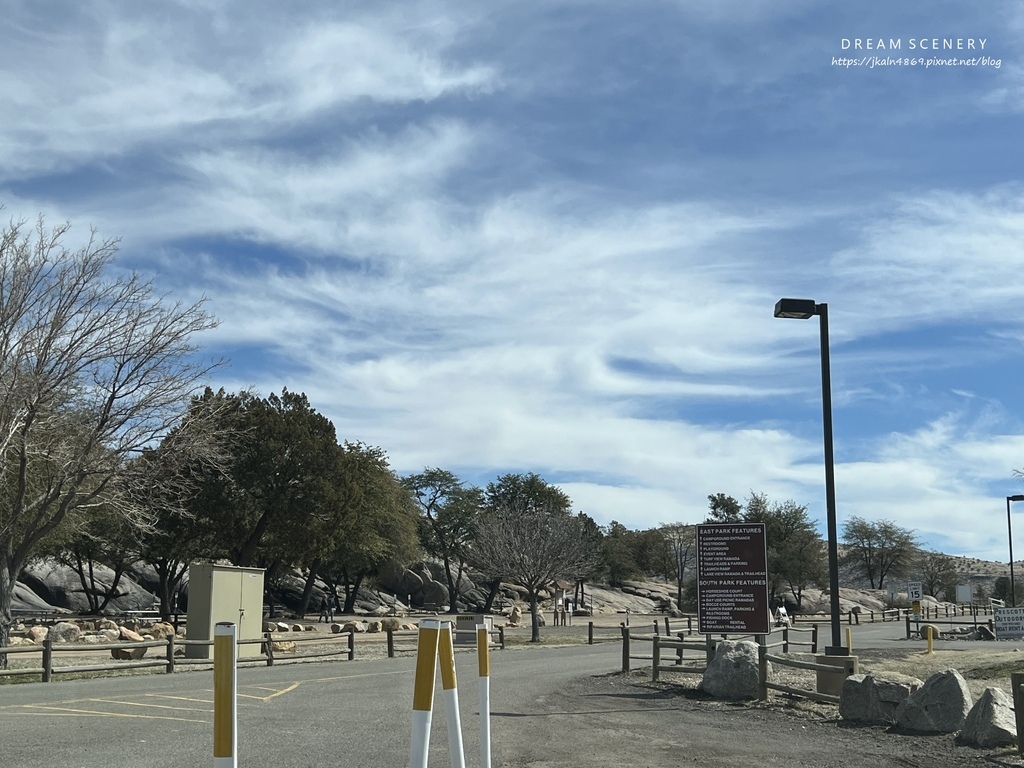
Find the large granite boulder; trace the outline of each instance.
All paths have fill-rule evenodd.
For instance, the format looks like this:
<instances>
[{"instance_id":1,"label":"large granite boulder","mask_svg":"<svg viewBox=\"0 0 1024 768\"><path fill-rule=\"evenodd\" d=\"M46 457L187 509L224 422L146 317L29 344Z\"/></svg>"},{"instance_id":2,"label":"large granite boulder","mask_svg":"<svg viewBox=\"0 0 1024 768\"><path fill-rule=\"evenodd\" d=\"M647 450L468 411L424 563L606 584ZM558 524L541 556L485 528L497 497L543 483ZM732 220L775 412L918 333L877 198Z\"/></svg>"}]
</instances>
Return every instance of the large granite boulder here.
<instances>
[{"instance_id":1,"label":"large granite boulder","mask_svg":"<svg viewBox=\"0 0 1024 768\"><path fill-rule=\"evenodd\" d=\"M75 613L87 613L90 609L89 603L78 574L74 570L48 558L34 562L25 568L20 575L20 580L39 597L52 606L67 609ZM145 590L126 575L122 575L118 583L115 597L110 600L106 608L107 612L114 613L137 610L153 610L156 601L153 594ZM103 589L113 583L114 572L106 566L95 564L93 570L96 581Z\"/></svg>"},{"instance_id":2,"label":"large granite boulder","mask_svg":"<svg viewBox=\"0 0 1024 768\"><path fill-rule=\"evenodd\" d=\"M147 647L126 647L111 649L111 656L114 660L131 661L141 660L145 656L148 649Z\"/></svg>"},{"instance_id":3,"label":"large granite boulder","mask_svg":"<svg viewBox=\"0 0 1024 768\"><path fill-rule=\"evenodd\" d=\"M27 635L34 643L39 644L43 643L49 632L49 628L42 625L35 625L27 628Z\"/></svg>"},{"instance_id":4,"label":"large granite boulder","mask_svg":"<svg viewBox=\"0 0 1024 768\"><path fill-rule=\"evenodd\" d=\"M1016 723L1013 702L1001 689L989 687L982 694L968 714L958 740L962 743L974 745L984 748L995 748L1017 744Z\"/></svg>"},{"instance_id":5,"label":"large granite boulder","mask_svg":"<svg viewBox=\"0 0 1024 768\"><path fill-rule=\"evenodd\" d=\"M898 673L878 672L874 673L851 675L844 680L840 698L839 713L842 719L854 722L889 725L896 721L896 711L910 696L914 692L923 686L922 680Z\"/></svg>"},{"instance_id":6,"label":"large granite boulder","mask_svg":"<svg viewBox=\"0 0 1024 768\"><path fill-rule=\"evenodd\" d=\"M119 637L121 641L128 642L144 642L145 638L139 633L126 627L121 627L119 630Z\"/></svg>"},{"instance_id":7,"label":"large granite boulder","mask_svg":"<svg viewBox=\"0 0 1024 768\"><path fill-rule=\"evenodd\" d=\"M70 622L59 622L50 627L49 636L54 644L77 643L81 637L81 630L78 625Z\"/></svg>"},{"instance_id":8,"label":"large granite boulder","mask_svg":"<svg viewBox=\"0 0 1024 768\"><path fill-rule=\"evenodd\" d=\"M157 622L146 630L146 634L150 635L155 640L163 640L176 635L174 625L168 622Z\"/></svg>"},{"instance_id":9,"label":"large granite boulder","mask_svg":"<svg viewBox=\"0 0 1024 768\"><path fill-rule=\"evenodd\" d=\"M46 613L57 612L56 608L38 595L28 585L16 580L14 589L12 607L15 610L20 611Z\"/></svg>"},{"instance_id":10,"label":"large granite boulder","mask_svg":"<svg viewBox=\"0 0 1024 768\"><path fill-rule=\"evenodd\" d=\"M964 679L956 669L947 669L934 674L896 710L896 727L903 731L921 733L951 733L961 730L973 703L973 698Z\"/></svg>"},{"instance_id":11,"label":"large granite boulder","mask_svg":"<svg viewBox=\"0 0 1024 768\"><path fill-rule=\"evenodd\" d=\"M422 592L421 604L426 605L431 604L437 607L445 606L448 602L448 591L445 585L436 581L425 582Z\"/></svg>"},{"instance_id":12,"label":"large granite boulder","mask_svg":"<svg viewBox=\"0 0 1024 768\"><path fill-rule=\"evenodd\" d=\"M725 641L719 642L712 660L707 665L700 687L706 693L716 698L734 700L751 699L759 697L758 645L750 641Z\"/></svg>"}]
</instances>

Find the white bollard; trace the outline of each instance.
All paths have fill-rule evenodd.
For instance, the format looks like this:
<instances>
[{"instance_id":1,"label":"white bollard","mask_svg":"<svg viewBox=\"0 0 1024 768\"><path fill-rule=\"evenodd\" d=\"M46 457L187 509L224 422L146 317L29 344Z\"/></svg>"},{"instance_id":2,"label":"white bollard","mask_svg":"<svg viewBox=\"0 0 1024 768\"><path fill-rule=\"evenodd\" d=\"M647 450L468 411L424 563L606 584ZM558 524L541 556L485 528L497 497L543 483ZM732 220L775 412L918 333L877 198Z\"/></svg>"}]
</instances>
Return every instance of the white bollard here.
<instances>
[{"instance_id":1,"label":"white bollard","mask_svg":"<svg viewBox=\"0 0 1024 768\"><path fill-rule=\"evenodd\" d=\"M452 621L443 621L441 625L438 650L449 740L450 759L452 768L465 768L465 761L462 737L456 676L454 664L453 629Z\"/></svg>"},{"instance_id":2,"label":"white bollard","mask_svg":"<svg viewBox=\"0 0 1024 768\"><path fill-rule=\"evenodd\" d=\"M419 625L417 656L414 689L411 748L410 755L410 768L427 768L429 739L431 730L432 706L440 629L440 622L436 620L423 620Z\"/></svg>"},{"instance_id":3,"label":"white bollard","mask_svg":"<svg viewBox=\"0 0 1024 768\"><path fill-rule=\"evenodd\" d=\"M489 689L490 661L489 654L490 636L486 625L477 625L477 642L478 664L480 709L480 734L481 768L491 768L490 708Z\"/></svg>"},{"instance_id":4,"label":"white bollard","mask_svg":"<svg viewBox=\"0 0 1024 768\"><path fill-rule=\"evenodd\" d=\"M214 634L214 768L237 768L237 629L235 624L220 622L215 625Z\"/></svg>"}]
</instances>

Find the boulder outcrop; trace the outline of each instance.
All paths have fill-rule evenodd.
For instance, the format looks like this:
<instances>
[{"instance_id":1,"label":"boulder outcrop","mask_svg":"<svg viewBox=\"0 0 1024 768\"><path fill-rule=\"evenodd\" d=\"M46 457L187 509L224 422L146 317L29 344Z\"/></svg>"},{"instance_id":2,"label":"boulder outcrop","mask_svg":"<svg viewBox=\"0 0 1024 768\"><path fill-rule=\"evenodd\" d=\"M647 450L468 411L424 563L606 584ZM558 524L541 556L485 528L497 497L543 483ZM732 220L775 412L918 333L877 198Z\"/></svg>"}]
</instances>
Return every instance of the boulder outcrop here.
<instances>
[{"instance_id":1,"label":"boulder outcrop","mask_svg":"<svg viewBox=\"0 0 1024 768\"><path fill-rule=\"evenodd\" d=\"M1015 745L1017 740L1016 722L1012 699L1000 689L991 687L985 689L966 717L963 728L958 737L959 742L985 748L994 748Z\"/></svg>"},{"instance_id":2,"label":"boulder outcrop","mask_svg":"<svg viewBox=\"0 0 1024 768\"><path fill-rule=\"evenodd\" d=\"M966 682L960 673L954 669L947 669L934 674L897 709L895 725L900 730L919 733L951 733L961 730L973 704L973 698Z\"/></svg>"},{"instance_id":3,"label":"boulder outcrop","mask_svg":"<svg viewBox=\"0 0 1024 768\"><path fill-rule=\"evenodd\" d=\"M707 665L700 687L704 692L716 698L734 700L750 699L757 698L759 691L758 645L750 641L731 641L725 640L717 645L713 659ZM771 676L771 667L769 663L769 676Z\"/></svg>"},{"instance_id":4,"label":"boulder outcrop","mask_svg":"<svg viewBox=\"0 0 1024 768\"><path fill-rule=\"evenodd\" d=\"M917 678L897 673L879 672L874 673L850 675L844 681L840 699L839 714L846 721L885 725L890 725L896 722L896 711L912 694L923 686L923 682Z\"/></svg>"}]
</instances>

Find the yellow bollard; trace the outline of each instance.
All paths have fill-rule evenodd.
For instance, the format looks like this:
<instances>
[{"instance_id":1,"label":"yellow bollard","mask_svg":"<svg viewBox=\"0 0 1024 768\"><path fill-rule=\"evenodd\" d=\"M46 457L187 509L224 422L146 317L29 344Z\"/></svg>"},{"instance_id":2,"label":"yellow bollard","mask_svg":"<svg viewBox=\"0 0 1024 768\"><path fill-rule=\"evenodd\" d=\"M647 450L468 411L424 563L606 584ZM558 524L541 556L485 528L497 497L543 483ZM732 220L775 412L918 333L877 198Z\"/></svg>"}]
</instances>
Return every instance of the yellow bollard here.
<instances>
[{"instance_id":1,"label":"yellow bollard","mask_svg":"<svg viewBox=\"0 0 1024 768\"><path fill-rule=\"evenodd\" d=\"M927 653L932 655L933 651L933 627L929 625L926 627L927 645Z\"/></svg>"},{"instance_id":2,"label":"yellow bollard","mask_svg":"<svg viewBox=\"0 0 1024 768\"><path fill-rule=\"evenodd\" d=\"M465 764L458 699L457 683L454 662L453 623L445 620L441 625L438 651L449 741L450 758L452 768L465 768Z\"/></svg>"},{"instance_id":3,"label":"yellow bollard","mask_svg":"<svg viewBox=\"0 0 1024 768\"><path fill-rule=\"evenodd\" d=\"M215 625L214 642L214 768L237 768L237 629L234 623L220 622Z\"/></svg>"},{"instance_id":4,"label":"yellow bollard","mask_svg":"<svg viewBox=\"0 0 1024 768\"><path fill-rule=\"evenodd\" d=\"M413 703L412 739L410 755L410 768L427 768L428 746L431 727L433 700L440 628L440 622L436 620L425 620L420 623L419 629Z\"/></svg>"},{"instance_id":5,"label":"yellow bollard","mask_svg":"<svg viewBox=\"0 0 1024 768\"><path fill-rule=\"evenodd\" d=\"M490 700L489 680L490 674L490 656L489 652L490 638L486 625L477 625L477 643L478 665L480 712L480 732L481 768L491 768Z\"/></svg>"},{"instance_id":6,"label":"yellow bollard","mask_svg":"<svg viewBox=\"0 0 1024 768\"><path fill-rule=\"evenodd\" d=\"M846 641L847 653L852 655L852 628L847 627L845 631L846 635Z\"/></svg>"}]
</instances>

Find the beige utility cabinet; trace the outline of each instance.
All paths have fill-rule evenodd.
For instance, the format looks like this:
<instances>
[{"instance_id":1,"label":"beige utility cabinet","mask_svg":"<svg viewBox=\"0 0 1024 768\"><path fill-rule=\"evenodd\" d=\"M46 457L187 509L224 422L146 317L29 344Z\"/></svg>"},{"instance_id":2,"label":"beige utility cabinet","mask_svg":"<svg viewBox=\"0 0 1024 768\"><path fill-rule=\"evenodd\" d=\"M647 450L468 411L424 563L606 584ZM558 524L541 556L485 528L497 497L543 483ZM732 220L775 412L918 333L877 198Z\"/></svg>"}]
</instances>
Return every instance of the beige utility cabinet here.
<instances>
[{"instance_id":1,"label":"beige utility cabinet","mask_svg":"<svg viewBox=\"0 0 1024 768\"><path fill-rule=\"evenodd\" d=\"M264 569L217 565L209 563L194 563L189 566L188 604L186 628L186 640L213 640L215 623L223 622L236 623L238 639L254 639L262 636ZM211 646L185 645L186 658L211 658ZM238 657L259 656L261 648L259 644L238 645Z\"/></svg>"}]
</instances>

